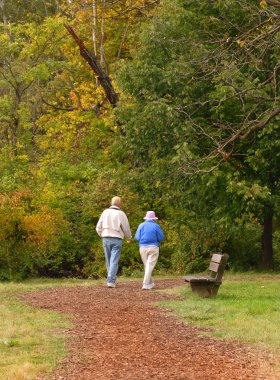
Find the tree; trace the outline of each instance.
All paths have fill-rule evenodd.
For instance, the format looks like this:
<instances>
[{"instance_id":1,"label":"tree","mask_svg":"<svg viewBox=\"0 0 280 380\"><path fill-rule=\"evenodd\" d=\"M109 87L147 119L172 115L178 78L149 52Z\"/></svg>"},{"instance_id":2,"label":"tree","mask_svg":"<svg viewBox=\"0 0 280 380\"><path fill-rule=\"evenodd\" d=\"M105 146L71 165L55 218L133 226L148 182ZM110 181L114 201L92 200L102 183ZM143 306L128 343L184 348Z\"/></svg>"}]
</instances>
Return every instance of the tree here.
<instances>
[{"instance_id":1,"label":"tree","mask_svg":"<svg viewBox=\"0 0 280 380\"><path fill-rule=\"evenodd\" d=\"M209 88L198 101L181 109L191 121L197 125L200 137L208 142L209 147L205 153L200 154L198 161L191 161L185 164L184 170L189 171L190 163L200 166L204 170L210 170L226 161L230 163L236 181L245 181L244 200L252 197L255 201L251 210L263 226L261 268L271 268L273 264L272 223L275 206L279 192L279 157L277 157L277 143L269 142L271 136L278 136L278 123L280 111L279 102L279 84L277 80L279 67L279 4L275 2L260 2L260 6L253 1L248 3L236 2L233 7L228 2L214 6L217 19L210 25L202 41L205 54L197 68L195 80ZM196 122L201 110L205 120L201 123ZM226 8L231 10L229 19L224 13ZM235 18L238 11L242 24ZM209 11L209 6L204 4L204 11ZM268 163L263 157L270 157ZM259 190L255 193L256 184Z\"/></svg>"},{"instance_id":2,"label":"tree","mask_svg":"<svg viewBox=\"0 0 280 380\"><path fill-rule=\"evenodd\" d=\"M160 159L167 164L168 170L178 174L185 179L186 184L193 180L212 188L213 208L235 218L245 214L254 218L263 226L261 263L263 268L272 268L272 225L273 213L279 198L279 157L278 153L279 87L278 79L279 61L279 1L266 2L220 1L212 2L201 0L191 1L163 2L161 10L144 32L141 39L141 47L135 54L133 62L125 65L119 80L121 85L133 98L128 98L129 105L119 110L125 136L125 157L135 158L136 164L144 172L148 166L157 167L152 161ZM228 207L228 199L235 200L234 205L239 207ZM215 177L223 187L217 192ZM224 201L224 207L217 206L217 202ZM227 193L227 200L222 194Z\"/></svg>"}]
</instances>

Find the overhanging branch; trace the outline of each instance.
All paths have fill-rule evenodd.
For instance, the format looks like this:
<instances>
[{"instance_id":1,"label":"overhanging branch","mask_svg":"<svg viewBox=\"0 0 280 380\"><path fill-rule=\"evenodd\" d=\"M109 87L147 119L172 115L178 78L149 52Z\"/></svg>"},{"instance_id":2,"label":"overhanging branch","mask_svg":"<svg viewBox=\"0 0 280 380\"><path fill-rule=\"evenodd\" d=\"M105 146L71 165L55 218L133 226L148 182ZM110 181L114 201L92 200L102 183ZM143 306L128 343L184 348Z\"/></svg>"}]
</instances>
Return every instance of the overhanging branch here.
<instances>
[{"instance_id":1,"label":"overhanging branch","mask_svg":"<svg viewBox=\"0 0 280 380\"><path fill-rule=\"evenodd\" d=\"M73 38L79 47L81 56L84 58L93 70L95 74L98 78L99 82L105 93L108 100L113 107L115 107L119 101L119 97L112 84L110 79L101 67L95 54L88 50L84 44L83 40L79 37L71 26L67 24L63 24L69 33Z\"/></svg>"},{"instance_id":2,"label":"overhanging branch","mask_svg":"<svg viewBox=\"0 0 280 380\"><path fill-rule=\"evenodd\" d=\"M249 136L252 132L261 128L265 126L280 113L280 107L276 107L267 118L257 123L250 128L244 133L240 135L239 134L239 139L242 140L243 140Z\"/></svg>"}]
</instances>

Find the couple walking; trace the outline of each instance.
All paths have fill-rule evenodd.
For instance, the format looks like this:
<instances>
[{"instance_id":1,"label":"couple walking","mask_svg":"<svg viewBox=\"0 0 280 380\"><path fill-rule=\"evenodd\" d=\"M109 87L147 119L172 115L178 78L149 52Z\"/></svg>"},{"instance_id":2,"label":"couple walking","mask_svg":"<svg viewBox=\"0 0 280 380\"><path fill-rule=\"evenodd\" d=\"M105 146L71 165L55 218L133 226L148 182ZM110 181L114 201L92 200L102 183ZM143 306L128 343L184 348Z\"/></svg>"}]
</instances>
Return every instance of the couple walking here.
<instances>
[{"instance_id":1,"label":"couple walking","mask_svg":"<svg viewBox=\"0 0 280 380\"><path fill-rule=\"evenodd\" d=\"M96 229L99 236L102 237L107 271L107 286L113 288L116 286L116 279L118 268L118 264L122 246L123 239L126 238L128 243L131 243L132 236L127 216L121 209L121 197L113 197L109 208L104 210L97 224ZM157 218L154 211L148 211L144 217L145 221L139 225L134 238L139 241L140 255L144 265L145 271L142 289L148 290L154 288L154 284L151 277L154 268L157 262L159 255L159 247L161 242L164 238L164 234L160 226L155 221Z\"/></svg>"}]
</instances>

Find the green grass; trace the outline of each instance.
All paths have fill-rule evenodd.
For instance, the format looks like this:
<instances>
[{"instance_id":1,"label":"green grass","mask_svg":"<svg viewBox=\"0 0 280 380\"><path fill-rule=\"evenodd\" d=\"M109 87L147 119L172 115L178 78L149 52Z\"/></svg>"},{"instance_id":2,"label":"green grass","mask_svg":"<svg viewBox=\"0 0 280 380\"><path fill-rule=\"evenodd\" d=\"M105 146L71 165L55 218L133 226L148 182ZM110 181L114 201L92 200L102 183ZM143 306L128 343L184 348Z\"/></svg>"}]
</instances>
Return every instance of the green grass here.
<instances>
[{"instance_id":1,"label":"green grass","mask_svg":"<svg viewBox=\"0 0 280 380\"><path fill-rule=\"evenodd\" d=\"M47 372L54 368L60 358L66 354L64 329L70 326L67 316L53 312L30 307L23 302L19 301L16 294L23 291L36 290L57 286L70 286L79 284L86 285L92 284L92 281L67 280L40 280L42 279L19 283L0 283L0 380L27 380L36 379L39 372Z\"/></svg>"},{"instance_id":2,"label":"green grass","mask_svg":"<svg viewBox=\"0 0 280 380\"><path fill-rule=\"evenodd\" d=\"M280 353L280 330L279 325L280 317L280 285L279 280L263 280L263 275L257 274L236 275L227 275L227 281L223 282L216 298L206 299L195 295L187 284L179 288L173 289L173 293L181 294L184 299L174 301L160 302L159 305L173 309L177 315L188 323L198 326L203 326L210 327L213 335L217 337L229 339L236 339L244 342L251 343L263 348L275 351ZM242 280L239 282L230 280L238 279Z\"/></svg>"}]
</instances>

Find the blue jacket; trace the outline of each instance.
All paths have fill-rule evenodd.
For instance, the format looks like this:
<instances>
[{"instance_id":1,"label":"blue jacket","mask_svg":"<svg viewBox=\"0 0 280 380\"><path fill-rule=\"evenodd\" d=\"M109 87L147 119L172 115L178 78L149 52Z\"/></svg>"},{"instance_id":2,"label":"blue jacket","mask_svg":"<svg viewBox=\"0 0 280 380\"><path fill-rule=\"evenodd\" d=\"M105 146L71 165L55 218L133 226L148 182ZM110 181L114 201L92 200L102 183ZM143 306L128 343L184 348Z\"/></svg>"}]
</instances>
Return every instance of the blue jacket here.
<instances>
[{"instance_id":1,"label":"blue jacket","mask_svg":"<svg viewBox=\"0 0 280 380\"><path fill-rule=\"evenodd\" d=\"M135 235L135 239L139 241L139 245L140 247L145 246L160 246L161 241L165 238L164 234L161 228L157 223L152 220L146 220L146 221L142 223L139 225Z\"/></svg>"}]
</instances>

